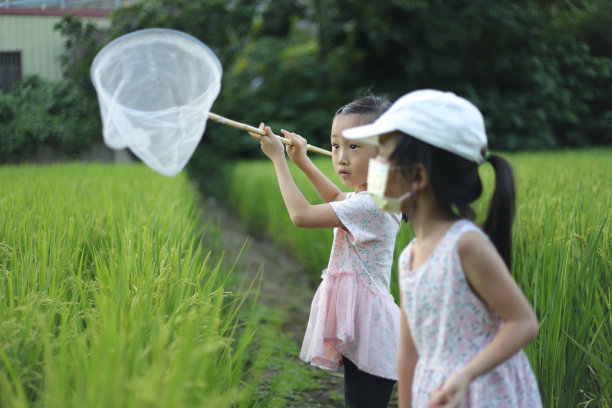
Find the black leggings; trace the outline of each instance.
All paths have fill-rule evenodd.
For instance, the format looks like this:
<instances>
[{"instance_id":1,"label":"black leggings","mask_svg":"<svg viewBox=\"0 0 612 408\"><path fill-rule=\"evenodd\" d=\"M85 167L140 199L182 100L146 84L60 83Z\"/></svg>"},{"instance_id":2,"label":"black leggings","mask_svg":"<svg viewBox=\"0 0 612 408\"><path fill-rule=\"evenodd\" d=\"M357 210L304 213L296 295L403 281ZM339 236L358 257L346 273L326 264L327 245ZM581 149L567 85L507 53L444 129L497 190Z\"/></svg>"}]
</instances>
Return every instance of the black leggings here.
<instances>
[{"instance_id":1,"label":"black leggings","mask_svg":"<svg viewBox=\"0 0 612 408\"><path fill-rule=\"evenodd\" d=\"M386 379L365 372L358 369L356 365L347 358L343 356L344 371L345 403L346 408L387 408L395 384L395 380Z\"/></svg>"}]
</instances>

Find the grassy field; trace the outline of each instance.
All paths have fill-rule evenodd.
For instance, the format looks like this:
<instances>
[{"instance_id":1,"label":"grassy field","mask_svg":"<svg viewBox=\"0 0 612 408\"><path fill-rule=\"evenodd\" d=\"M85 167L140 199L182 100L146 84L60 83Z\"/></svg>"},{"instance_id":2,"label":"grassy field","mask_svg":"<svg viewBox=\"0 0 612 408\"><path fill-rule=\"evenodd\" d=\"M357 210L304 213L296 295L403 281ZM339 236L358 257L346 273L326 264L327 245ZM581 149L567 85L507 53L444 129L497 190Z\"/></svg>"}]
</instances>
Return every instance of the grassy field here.
<instances>
[{"instance_id":1,"label":"grassy field","mask_svg":"<svg viewBox=\"0 0 612 408\"><path fill-rule=\"evenodd\" d=\"M143 166L72 165L0 167L0 407L250 407L258 396L258 377L264 368L258 357L249 354L259 318L251 307L245 307L248 289L232 292L228 288L237 283L231 261L201 247L202 231L196 195L183 175L170 179L160 176Z\"/></svg>"},{"instance_id":2,"label":"grassy field","mask_svg":"<svg viewBox=\"0 0 612 408\"><path fill-rule=\"evenodd\" d=\"M612 407L612 263L612 230L610 217L612 208L612 149L598 149L549 153L527 153L506 155L514 167L517 183L518 206L513 239L513 274L533 305L541 324L539 336L526 350L538 379L545 407L572 407L579 406ZM239 163L234 169L231 183L230 202L253 233L269 236L289 250L311 270L313 283L318 282L320 271L326 267L332 238L332 231L298 229L292 226L283 204L271 163L267 160ZM315 192L301 173L294 166L291 171L311 203L320 202ZM340 185L329 159L316 157L316 164ZM404 226L398 238L396 254L400 252L412 237L410 229ZM492 192L492 169L488 166L482 166L482 178ZM489 196L485 196L474 205L478 213L484 216ZM397 298L397 284L391 290Z\"/></svg>"}]
</instances>

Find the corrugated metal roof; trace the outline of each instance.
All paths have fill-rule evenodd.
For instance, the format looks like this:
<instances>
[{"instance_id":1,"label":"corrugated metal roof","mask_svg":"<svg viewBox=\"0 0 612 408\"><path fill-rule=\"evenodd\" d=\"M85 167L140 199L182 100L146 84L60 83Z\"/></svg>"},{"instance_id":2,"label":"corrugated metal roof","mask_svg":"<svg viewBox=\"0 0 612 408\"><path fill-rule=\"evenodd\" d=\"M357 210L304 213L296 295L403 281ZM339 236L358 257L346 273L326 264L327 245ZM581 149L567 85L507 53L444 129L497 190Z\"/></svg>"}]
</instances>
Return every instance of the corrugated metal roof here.
<instances>
[{"instance_id":1,"label":"corrugated metal roof","mask_svg":"<svg viewBox=\"0 0 612 408\"><path fill-rule=\"evenodd\" d=\"M11 15L34 16L62 16L68 14L75 17L109 17L113 10L91 9L74 9L70 8L60 9L57 8L47 9L19 8L0 8L0 15Z\"/></svg>"},{"instance_id":2,"label":"corrugated metal roof","mask_svg":"<svg viewBox=\"0 0 612 408\"><path fill-rule=\"evenodd\" d=\"M0 0L0 13L6 12L10 10L21 14L45 12L63 12L67 10L90 10L105 11L109 12L120 7L123 4L130 3L130 1L122 0Z\"/></svg>"}]
</instances>

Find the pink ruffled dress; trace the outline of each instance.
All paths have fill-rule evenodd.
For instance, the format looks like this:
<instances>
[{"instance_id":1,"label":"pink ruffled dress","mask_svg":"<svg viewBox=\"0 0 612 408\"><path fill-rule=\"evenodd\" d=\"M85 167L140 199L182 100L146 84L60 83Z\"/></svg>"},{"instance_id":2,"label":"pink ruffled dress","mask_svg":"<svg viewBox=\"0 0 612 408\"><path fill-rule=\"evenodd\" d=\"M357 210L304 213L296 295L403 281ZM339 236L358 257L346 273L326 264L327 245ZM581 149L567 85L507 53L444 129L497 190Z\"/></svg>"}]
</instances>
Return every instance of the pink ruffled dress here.
<instances>
[{"instance_id":1,"label":"pink ruffled dress","mask_svg":"<svg viewBox=\"0 0 612 408\"><path fill-rule=\"evenodd\" d=\"M330 203L345 228L334 228L334 240L327 269L322 272L322 281L312 301L310 316L300 354L302 360L324 369L338 369L342 363L342 355L348 358L362 371L384 378L397 380L397 357L399 338L399 309L390 293L390 280L395 241L400 228L400 214L392 214L379 209L367 192L348 193L346 200Z\"/></svg>"},{"instance_id":2,"label":"pink ruffled dress","mask_svg":"<svg viewBox=\"0 0 612 408\"><path fill-rule=\"evenodd\" d=\"M412 387L412 407L417 408L427 407L431 392L443 383L447 377L479 354L493 339L502 323L498 315L474 294L464 274L457 248L457 243L462 234L468 231L476 231L485 234L469 220L460 220L453 224L443 237L426 263L414 270L410 269L410 261L414 240L403 250L399 260L399 280L403 306L419 357L415 370ZM521 350L506 361L473 381L460 408L492 407L499 408L538 408L542 405L536 380L525 353Z\"/></svg>"}]
</instances>

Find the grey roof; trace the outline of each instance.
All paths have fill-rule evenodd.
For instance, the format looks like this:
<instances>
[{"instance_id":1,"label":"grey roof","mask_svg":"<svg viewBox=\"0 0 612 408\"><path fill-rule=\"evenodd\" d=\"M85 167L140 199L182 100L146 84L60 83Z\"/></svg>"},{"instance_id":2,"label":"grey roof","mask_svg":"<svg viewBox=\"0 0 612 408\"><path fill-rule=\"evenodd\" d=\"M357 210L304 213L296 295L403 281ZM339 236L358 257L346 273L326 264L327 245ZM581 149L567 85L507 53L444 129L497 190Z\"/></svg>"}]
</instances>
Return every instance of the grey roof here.
<instances>
[{"instance_id":1,"label":"grey roof","mask_svg":"<svg viewBox=\"0 0 612 408\"><path fill-rule=\"evenodd\" d=\"M123 0L0 0L0 9L5 8L18 8L43 9L87 9L112 10L117 8L129 1Z\"/></svg>"}]
</instances>

